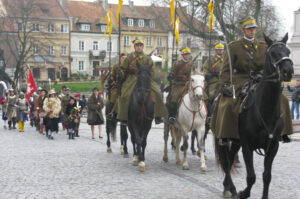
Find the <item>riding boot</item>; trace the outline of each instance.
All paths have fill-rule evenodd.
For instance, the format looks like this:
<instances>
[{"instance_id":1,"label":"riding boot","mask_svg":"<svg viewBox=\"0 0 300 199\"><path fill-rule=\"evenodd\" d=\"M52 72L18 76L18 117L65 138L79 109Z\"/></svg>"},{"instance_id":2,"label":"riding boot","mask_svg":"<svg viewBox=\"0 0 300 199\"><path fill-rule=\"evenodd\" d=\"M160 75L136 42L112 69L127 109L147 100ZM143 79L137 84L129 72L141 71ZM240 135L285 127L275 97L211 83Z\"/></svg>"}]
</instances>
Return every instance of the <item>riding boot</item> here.
<instances>
[{"instance_id":1,"label":"riding boot","mask_svg":"<svg viewBox=\"0 0 300 199\"><path fill-rule=\"evenodd\" d=\"M291 142L291 140L289 136L285 134L285 135L282 136L282 141L283 143L287 143Z\"/></svg>"},{"instance_id":2,"label":"riding boot","mask_svg":"<svg viewBox=\"0 0 300 199\"><path fill-rule=\"evenodd\" d=\"M169 110L169 122L170 124L174 124L176 121L177 108L177 104L175 103L170 103L168 107L169 108L168 112Z\"/></svg>"}]
</instances>

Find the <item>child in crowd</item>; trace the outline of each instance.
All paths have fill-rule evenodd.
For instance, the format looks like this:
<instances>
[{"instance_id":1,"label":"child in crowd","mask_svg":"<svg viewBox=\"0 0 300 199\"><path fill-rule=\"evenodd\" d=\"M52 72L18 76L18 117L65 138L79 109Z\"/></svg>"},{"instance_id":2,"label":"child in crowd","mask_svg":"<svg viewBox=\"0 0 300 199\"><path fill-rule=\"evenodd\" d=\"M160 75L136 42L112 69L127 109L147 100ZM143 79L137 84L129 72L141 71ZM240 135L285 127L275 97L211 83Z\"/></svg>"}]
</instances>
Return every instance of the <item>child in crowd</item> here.
<instances>
[{"instance_id":1,"label":"child in crowd","mask_svg":"<svg viewBox=\"0 0 300 199\"><path fill-rule=\"evenodd\" d=\"M72 97L70 97L69 102L66 108L65 115L67 131L69 136L69 139L74 139L76 130L78 133L78 126L80 115L80 108L76 106L75 99Z\"/></svg>"},{"instance_id":2,"label":"child in crowd","mask_svg":"<svg viewBox=\"0 0 300 199\"><path fill-rule=\"evenodd\" d=\"M17 115L19 130L19 132L24 132L24 127L25 121L29 120L28 119L28 115L27 117L28 111L28 107L29 105L27 99L25 98L25 94L22 92L20 92L20 96L16 103L17 107Z\"/></svg>"},{"instance_id":3,"label":"child in crowd","mask_svg":"<svg viewBox=\"0 0 300 199\"><path fill-rule=\"evenodd\" d=\"M4 123L4 129L7 129L7 118L6 109L6 105L8 93L8 91L6 91L5 95L3 95L0 99L0 105L2 105L2 119Z\"/></svg>"}]
</instances>

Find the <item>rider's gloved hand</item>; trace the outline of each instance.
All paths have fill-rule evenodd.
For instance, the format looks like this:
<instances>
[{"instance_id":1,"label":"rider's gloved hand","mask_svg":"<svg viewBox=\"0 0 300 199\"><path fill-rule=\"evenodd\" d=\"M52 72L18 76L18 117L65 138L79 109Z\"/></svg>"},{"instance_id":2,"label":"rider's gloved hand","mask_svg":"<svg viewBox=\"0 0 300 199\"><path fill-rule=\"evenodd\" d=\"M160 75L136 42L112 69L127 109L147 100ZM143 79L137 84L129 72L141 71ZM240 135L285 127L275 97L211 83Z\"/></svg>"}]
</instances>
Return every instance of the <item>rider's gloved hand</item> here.
<instances>
[{"instance_id":1,"label":"rider's gloved hand","mask_svg":"<svg viewBox=\"0 0 300 199\"><path fill-rule=\"evenodd\" d=\"M233 88L231 87L225 87L223 90L223 95L227 97L232 97L233 95Z\"/></svg>"}]
</instances>

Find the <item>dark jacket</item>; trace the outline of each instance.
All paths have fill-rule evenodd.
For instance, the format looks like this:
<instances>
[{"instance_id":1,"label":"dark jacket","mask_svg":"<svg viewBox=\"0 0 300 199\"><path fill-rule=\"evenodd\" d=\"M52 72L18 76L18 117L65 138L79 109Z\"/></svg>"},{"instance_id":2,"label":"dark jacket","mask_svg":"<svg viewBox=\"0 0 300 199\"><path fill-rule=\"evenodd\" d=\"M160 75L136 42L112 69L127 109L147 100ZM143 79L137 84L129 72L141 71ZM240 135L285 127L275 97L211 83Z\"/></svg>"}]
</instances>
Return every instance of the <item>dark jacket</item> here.
<instances>
[{"instance_id":1,"label":"dark jacket","mask_svg":"<svg viewBox=\"0 0 300 199\"><path fill-rule=\"evenodd\" d=\"M299 99L300 95L300 86L296 86L292 88L289 86L287 86L287 88L290 92L294 92L292 94L292 101L295 102L300 102L300 97Z\"/></svg>"},{"instance_id":2,"label":"dark jacket","mask_svg":"<svg viewBox=\"0 0 300 199\"><path fill-rule=\"evenodd\" d=\"M72 106L69 102L69 104L67 104L65 113L66 115L70 115L73 108L77 106L76 105L75 102Z\"/></svg>"},{"instance_id":3,"label":"dark jacket","mask_svg":"<svg viewBox=\"0 0 300 199\"><path fill-rule=\"evenodd\" d=\"M88 113L87 122L88 124L92 124L96 123L97 119L97 115L99 116L102 121L104 121L103 115L102 112L102 108L104 107L104 103L102 98L99 94L98 99L93 93L89 98L87 103Z\"/></svg>"}]
</instances>

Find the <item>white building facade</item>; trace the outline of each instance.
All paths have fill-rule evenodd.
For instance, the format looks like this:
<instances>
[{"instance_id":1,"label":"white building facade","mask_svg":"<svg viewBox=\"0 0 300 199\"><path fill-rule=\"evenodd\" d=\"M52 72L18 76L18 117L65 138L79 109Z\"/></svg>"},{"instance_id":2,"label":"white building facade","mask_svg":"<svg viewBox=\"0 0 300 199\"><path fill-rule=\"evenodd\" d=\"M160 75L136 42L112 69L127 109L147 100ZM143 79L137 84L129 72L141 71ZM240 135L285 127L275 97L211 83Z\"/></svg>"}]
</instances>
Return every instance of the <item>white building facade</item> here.
<instances>
[{"instance_id":1,"label":"white building facade","mask_svg":"<svg viewBox=\"0 0 300 199\"><path fill-rule=\"evenodd\" d=\"M294 12L294 32L291 39L290 43L288 44L291 50L291 57L293 61L294 65L294 75L299 78L300 76L300 38L300 7L299 10Z\"/></svg>"}]
</instances>

